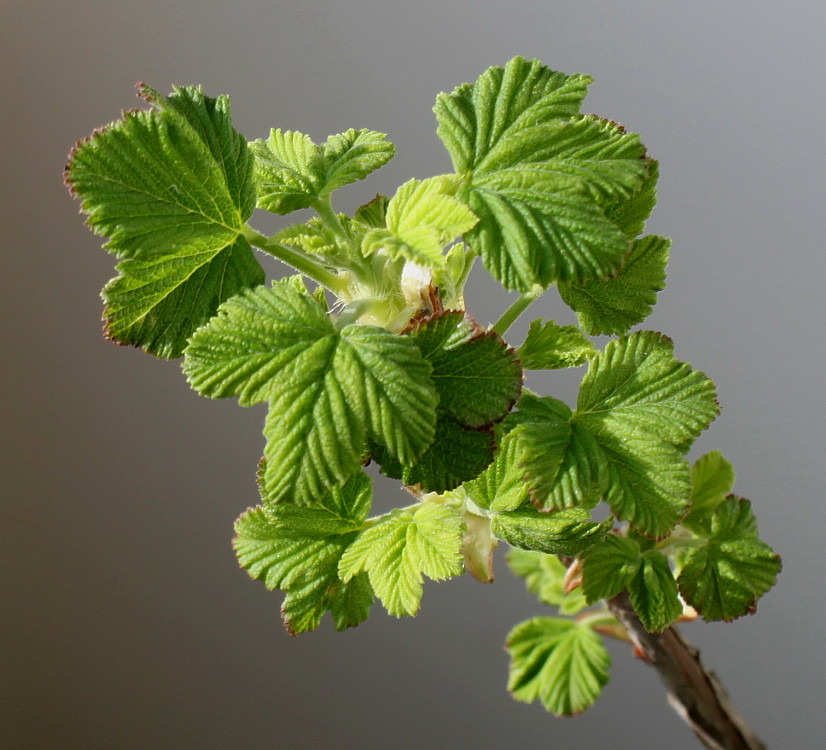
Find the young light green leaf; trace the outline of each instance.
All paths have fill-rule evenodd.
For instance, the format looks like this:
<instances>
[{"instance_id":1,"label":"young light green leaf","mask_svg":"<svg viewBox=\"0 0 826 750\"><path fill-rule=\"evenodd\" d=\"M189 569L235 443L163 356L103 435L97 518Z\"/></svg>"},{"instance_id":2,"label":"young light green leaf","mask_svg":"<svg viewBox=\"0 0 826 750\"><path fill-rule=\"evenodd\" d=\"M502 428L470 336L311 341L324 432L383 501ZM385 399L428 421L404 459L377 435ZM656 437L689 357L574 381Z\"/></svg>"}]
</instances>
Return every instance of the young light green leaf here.
<instances>
[{"instance_id":1,"label":"young light green leaf","mask_svg":"<svg viewBox=\"0 0 826 750\"><path fill-rule=\"evenodd\" d=\"M691 369L690 365L673 358L673 341L658 333L643 331L613 340L590 361L588 371L581 382L575 419L593 432L613 431L618 437L643 433L653 434L674 445L685 448L706 428L719 412L714 385L703 373Z\"/></svg>"},{"instance_id":2,"label":"young light green leaf","mask_svg":"<svg viewBox=\"0 0 826 750\"><path fill-rule=\"evenodd\" d=\"M482 328L461 311L445 311L414 322L405 332L414 339L426 360L431 363L433 381L439 394L439 409L469 427L479 428L489 425L503 417L520 396L522 382L522 372L516 353L496 334Z\"/></svg>"},{"instance_id":3,"label":"young light green leaf","mask_svg":"<svg viewBox=\"0 0 826 750\"><path fill-rule=\"evenodd\" d=\"M582 555L582 591L588 603L592 604L598 600L612 598L628 587L640 567L641 557L640 547L634 540L614 534L608 534Z\"/></svg>"},{"instance_id":4,"label":"young light green leaf","mask_svg":"<svg viewBox=\"0 0 826 750\"><path fill-rule=\"evenodd\" d=\"M478 220L466 205L454 197L455 187L446 177L435 177L423 181L412 179L401 186L390 200L386 212L386 228L375 228L366 233L362 242L362 251L366 257L383 250L392 258L402 258L431 268L443 268L445 261L443 250L446 244L471 229Z\"/></svg>"},{"instance_id":5,"label":"young light green leaf","mask_svg":"<svg viewBox=\"0 0 826 750\"><path fill-rule=\"evenodd\" d=\"M314 202L327 196L335 189L363 178L386 163L394 155L394 149L383 134L367 130L349 130L345 133L329 137L326 143L317 146L308 136L298 132L273 129L266 141L258 140L251 143L250 147L255 157L255 173L258 186L258 206L274 213L283 214L311 206Z\"/></svg>"},{"instance_id":6,"label":"young light green leaf","mask_svg":"<svg viewBox=\"0 0 826 750\"><path fill-rule=\"evenodd\" d=\"M508 689L516 700L524 702L540 701L547 711L559 716L571 716L582 712L596 700L607 681L610 657L602 642L602 638L588 626L572 621L555 618L538 617L519 624L507 636L506 647L511 657Z\"/></svg>"},{"instance_id":7,"label":"young light green leaf","mask_svg":"<svg viewBox=\"0 0 826 750\"><path fill-rule=\"evenodd\" d=\"M353 221L358 224L369 229L386 227L386 217L389 201L387 197L381 194L377 194L376 197L369 202L359 207L354 214Z\"/></svg>"},{"instance_id":8,"label":"young light green leaf","mask_svg":"<svg viewBox=\"0 0 826 750\"><path fill-rule=\"evenodd\" d=\"M678 618L682 613L682 605L678 597L677 586L667 560L661 553L655 550L648 550L641 555L637 572L628 584L629 598L634 609L645 629L650 632L661 632Z\"/></svg>"},{"instance_id":9,"label":"young light green leaf","mask_svg":"<svg viewBox=\"0 0 826 750\"><path fill-rule=\"evenodd\" d=\"M589 514L577 508L551 513L542 513L530 508L526 508L514 511L496 513L491 516L491 531L493 535L516 547L572 557L588 549L600 540L613 527L613 519L609 518L603 523L588 522Z\"/></svg>"},{"instance_id":10,"label":"young light green leaf","mask_svg":"<svg viewBox=\"0 0 826 750\"><path fill-rule=\"evenodd\" d=\"M757 536L756 523L748 500L730 496L714 510L711 522L711 535L705 545L689 553L677 581L681 593L687 602L707 620L730 620L755 611L757 599L772 587L781 569L780 557Z\"/></svg>"},{"instance_id":11,"label":"young light green leaf","mask_svg":"<svg viewBox=\"0 0 826 750\"><path fill-rule=\"evenodd\" d=\"M267 288L263 286L232 299L222 307L218 315L192 338L183 368L193 388L203 395L215 398L237 396L242 406L268 400L270 408L265 427L267 466L264 479L268 501L274 503L288 496L298 505L305 505L348 478L359 465L368 437L380 442L404 465L413 465L434 439L437 395L430 378L431 369L412 340L375 327L350 325L338 332L315 300L283 284Z\"/></svg>"},{"instance_id":12,"label":"young light green leaf","mask_svg":"<svg viewBox=\"0 0 826 750\"><path fill-rule=\"evenodd\" d=\"M585 332L591 335L606 334L624 334L633 326L643 321L650 313L656 301L657 292L665 288L665 272L671 241L663 237L650 235L634 241L619 272L613 278L588 281L582 284L559 284L560 297L576 312L580 324Z\"/></svg>"},{"instance_id":13,"label":"young light green leaf","mask_svg":"<svg viewBox=\"0 0 826 750\"><path fill-rule=\"evenodd\" d=\"M580 366L597 353L591 343L576 326L570 325L560 326L551 321L534 320L530 325L526 339L517 350L517 354L524 369L530 370L549 369L562 369Z\"/></svg>"},{"instance_id":14,"label":"young light green leaf","mask_svg":"<svg viewBox=\"0 0 826 750\"><path fill-rule=\"evenodd\" d=\"M684 526L706 537L710 534L713 512L725 499L732 489L735 477L733 467L722 455L719 451L712 451L698 458L692 469L692 485L691 512L682 522Z\"/></svg>"},{"instance_id":15,"label":"young light green leaf","mask_svg":"<svg viewBox=\"0 0 826 750\"><path fill-rule=\"evenodd\" d=\"M79 143L70 156L65 176L71 191L82 200L82 208L94 233L110 238L105 248L124 261L118 265L119 274L104 290L107 335L119 343L135 345L163 358L179 357L190 334L213 315L219 304L240 291L263 281L263 273L241 232L254 207L255 193L252 178L252 157L243 138L232 128L227 97L207 98L198 87L178 88L166 99L145 85L140 92L154 109L124 113L123 119Z\"/></svg>"},{"instance_id":16,"label":"young light green leaf","mask_svg":"<svg viewBox=\"0 0 826 750\"><path fill-rule=\"evenodd\" d=\"M339 235L329 227L318 217L313 217L307 223L290 225L279 231L272 239L278 242L296 247L308 254L319 256L333 264L344 256L348 255L350 251ZM350 220L345 214L338 214L337 218L344 231L348 235L353 236L350 225Z\"/></svg>"},{"instance_id":17,"label":"young light green leaf","mask_svg":"<svg viewBox=\"0 0 826 750\"><path fill-rule=\"evenodd\" d=\"M507 554L506 560L514 574L524 579L528 591L536 595L542 603L558 607L560 613L571 616L576 614L588 604L579 586L567 594L564 589L564 581L567 569L556 555L516 548L512 548Z\"/></svg>"},{"instance_id":18,"label":"young light green leaf","mask_svg":"<svg viewBox=\"0 0 826 750\"><path fill-rule=\"evenodd\" d=\"M362 572L367 572L374 590L389 614L396 616L415 615L419 609L422 593L423 574L434 580L442 580L461 574L463 568L461 551L462 521L455 511L445 506L430 503L413 510L396 510L360 534L342 557L339 566L339 574L345 582Z\"/></svg>"},{"instance_id":19,"label":"young light green leaf","mask_svg":"<svg viewBox=\"0 0 826 750\"><path fill-rule=\"evenodd\" d=\"M335 627L340 630L357 625L367 617L373 598L366 575L357 576L345 584L338 578L338 566L342 553L353 540L370 507L371 487L369 478L359 472L343 488L335 490L314 508L299 508L283 505L270 508L259 506L244 513L236 523L233 545L241 565L253 579L262 581L268 589L282 589L286 595L282 609L286 627L293 634L315 629L325 611L332 610ZM287 507L292 508L292 514L286 512Z\"/></svg>"},{"instance_id":20,"label":"young light green leaf","mask_svg":"<svg viewBox=\"0 0 826 750\"><path fill-rule=\"evenodd\" d=\"M528 487L524 479L524 471L521 467L521 458L517 442L513 438L505 437L498 448L493 461L478 477L464 484L464 489L469 498L480 508L487 509L495 512L516 510L528 501Z\"/></svg>"},{"instance_id":21,"label":"young light green leaf","mask_svg":"<svg viewBox=\"0 0 826 750\"><path fill-rule=\"evenodd\" d=\"M523 471L533 503L542 510L558 510L580 506L593 506L598 502L607 474L607 466L605 457L591 434L579 424L572 421L572 413L564 403L549 397L538 397L525 393L519 403L518 412L507 417L509 424L514 425L512 437L518 444L521 458L519 466Z\"/></svg>"},{"instance_id":22,"label":"young light green leaf","mask_svg":"<svg viewBox=\"0 0 826 750\"><path fill-rule=\"evenodd\" d=\"M442 493L453 489L480 474L493 461L495 438L491 429L472 429L464 426L451 417L441 414L437 418L434 441L414 465L405 467L379 445L371 446L370 457L379 463L383 474L401 480L407 485L419 485L423 491Z\"/></svg>"}]
</instances>

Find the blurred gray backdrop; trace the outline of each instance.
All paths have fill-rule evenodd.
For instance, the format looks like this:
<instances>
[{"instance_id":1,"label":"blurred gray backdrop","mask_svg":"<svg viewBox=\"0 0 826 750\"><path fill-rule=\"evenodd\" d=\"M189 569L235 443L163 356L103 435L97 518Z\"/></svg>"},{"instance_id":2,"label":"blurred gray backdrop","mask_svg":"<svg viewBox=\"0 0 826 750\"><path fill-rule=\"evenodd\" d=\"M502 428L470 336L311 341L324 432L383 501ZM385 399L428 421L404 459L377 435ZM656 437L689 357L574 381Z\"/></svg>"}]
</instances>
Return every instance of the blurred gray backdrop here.
<instances>
[{"instance_id":1,"label":"blurred gray backdrop","mask_svg":"<svg viewBox=\"0 0 826 750\"><path fill-rule=\"evenodd\" d=\"M612 681L596 706L579 719L555 720L536 705L514 704L507 694L504 635L518 620L544 612L499 560L497 582L485 587L467 577L426 587L419 618L395 621L376 606L367 624L336 634L328 622L317 632L290 639L279 621L280 596L249 580L237 567L229 544L234 517L256 501L253 472L262 447L262 411L203 399L190 392L177 366L101 339L99 289L113 274L113 261L86 228L60 180L65 157L72 143L136 104L133 85L141 79L165 92L174 84L203 84L208 95L231 94L235 124L248 138L265 137L271 126L302 130L319 139L354 126L386 131L399 150L393 163L347 192L337 207L349 210L379 191L391 193L404 179L449 171L451 165L437 137L431 110L435 95L519 54L596 78L586 107L636 130L661 164L659 203L648 229L674 238L667 288L647 326L674 337L677 355L715 378L724 413L698 442L695 454L721 448L738 470L736 492L753 500L763 535L785 558L779 585L762 600L757 616L733 623L684 627L768 745L779 750L824 747L824 505L822 497L824 397L824 75L826 19L823 2L505 1L336 2L124 0L1 0L2 100L2 421L0 681L0 747L68 750L382 748L695 748L694 738L667 705L656 675L623 647L613 647ZM470 312L486 324L509 302L479 270L469 288ZM570 402L580 374L529 381ZM531 312L568 323L572 317L551 292ZM383 505L402 500L394 483L381 482ZM263 230L279 226L268 218L255 220Z\"/></svg>"}]
</instances>

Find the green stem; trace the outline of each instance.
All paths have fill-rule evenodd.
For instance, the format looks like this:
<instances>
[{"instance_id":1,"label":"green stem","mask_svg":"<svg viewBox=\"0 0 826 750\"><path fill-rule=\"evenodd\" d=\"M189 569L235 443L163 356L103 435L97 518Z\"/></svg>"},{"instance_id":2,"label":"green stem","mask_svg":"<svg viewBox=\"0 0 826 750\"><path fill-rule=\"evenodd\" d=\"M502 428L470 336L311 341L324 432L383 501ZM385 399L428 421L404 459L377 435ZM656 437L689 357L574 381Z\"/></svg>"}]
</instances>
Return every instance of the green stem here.
<instances>
[{"instance_id":1,"label":"green stem","mask_svg":"<svg viewBox=\"0 0 826 750\"><path fill-rule=\"evenodd\" d=\"M508 307L502 315L490 329L501 336L505 333L527 307L543 293L544 289L541 285L534 285L531 290L523 293Z\"/></svg>"},{"instance_id":2,"label":"green stem","mask_svg":"<svg viewBox=\"0 0 826 750\"><path fill-rule=\"evenodd\" d=\"M341 237L349 240L338 217L332 208L330 196L328 195L315 201L312 206L324 223L334 232Z\"/></svg>"},{"instance_id":3,"label":"green stem","mask_svg":"<svg viewBox=\"0 0 826 750\"><path fill-rule=\"evenodd\" d=\"M246 225L243 230L243 235L251 244L272 255L323 286L338 295L346 289L348 281L325 268L307 255L295 249L291 248L263 235Z\"/></svg>"}]
</instances>

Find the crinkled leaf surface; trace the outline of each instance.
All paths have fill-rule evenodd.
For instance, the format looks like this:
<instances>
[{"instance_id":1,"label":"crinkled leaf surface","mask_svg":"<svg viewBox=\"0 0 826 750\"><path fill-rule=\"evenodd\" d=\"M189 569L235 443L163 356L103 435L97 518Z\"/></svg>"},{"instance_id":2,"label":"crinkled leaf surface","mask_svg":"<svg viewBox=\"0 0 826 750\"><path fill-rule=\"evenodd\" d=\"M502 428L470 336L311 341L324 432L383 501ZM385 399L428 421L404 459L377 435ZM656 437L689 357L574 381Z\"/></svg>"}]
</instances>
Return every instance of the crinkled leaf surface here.
<instances>
[{"instance_id":1,"label":"crinkled leaf surface","mask_svg":"<svg viewBox=\"0 0 826 750\"><path fill-rule=\"evenodd\" d=\"M624 233L605 217L600 204L630 197L638 190L649 171L639 139L614 124L591 116L576 116L590 79L553 72L537 62L516 57L503 68L490 68L475 82L438 96L434 110L438 121L437 132L450 153L456 172L467 180L463 195L480 222L464 239L481 254L486 267L506 288L526 291L536 284L547 286L554 281L583 280L608 276L619 264L628 247Z\"/></svg>"},{"instance_id":2,"label":"crinkled leaf surface","mask_svg":"<svg viewBox=\"0 0 826 750\"><path fill-rule=\"evenodd\" d=\"M509 424L514 425L512 437L518 444L521 458L520 463L535 506L544 510L559 510L576 506L593 506L598 502L607 472L605 457L589 431L572 420L572 412L564 403L550 397L539 397L526 393L520 401L518 411L508 417Z\"/></svg>"},{"instance_id":3,"label":"crinkled leaf surface","mask_svg":"<svg viewBox=\"0 0 826 750\"><path fill-rule=\"evenodd\" d=\"M722 503L733 488L735 477L733 467L722 455L719 451L712 451L700 457L695 463L692 470L692 486L691 511L682 523L688 528L707 537L711 532L711 525L714 510Z\"/></svg>"},{"instance_id":4,"label":"crinkled leaf surface","mask_svg":"<svg viewBox=\"0 0 826 750\"><path fill-rule=\"evenodd\" d=\"M650 215L656 203L656 190L659 174L658 162L647 156L645 160L648 165L648 173L637 191L629 197L621 199L606 208L606 215L614 223L631 239L635 238L643 232L645 222Z\"/></svg>"},{"instance_id":5,"label":"crinkled leaf surface","mask_svg":"<svg viewBox=\"0 0 826 750\"><path fill-rule=\"evenodd\" d=\"M367 572L372 587L389 614L396 616L415 615L421 603L423 575L435 580L442 580L461 574L463 569L461 550L463 525L461 519L454 510L443 505L429 503L412 510L395 510L374 525L362 532L341 558L338 575L345 581L362 572Z\"/></svg>"},{"instance_id":6,"label":"crinkled leaf surface","mask_svg":"<svg viewBox=\"0 0 826 750\"><path fill-rule=\"evenodd\" d=\"M401 480L407 485L419 485L423 491L442 493L453 489L480 474L491 462L494 456L495 440L492 429L470 429L450 417L442 414L437 418L434 441L414 465L405 467L380 446L371 446L370 456L379 463L383 474Z\"/></svg>"},{"instance_id":7,"label":"crinkled leaf surface","mask_svg":"<svg viewBox=\"0 0 826 750\"><path fill-rule=\"evenodd\" d=\"M610 341L604 350L592 359L587 372L581 383L577 405L576 420L594 429L635 433L650 433L676 446L684 447L692 441L706 428L719 412L714 385L706 376L673 356L673 342L663 335L648 331L642 331Z\"/></svg>"},{"instance_id":8,"label":"crinkled leaf surface","mask_svg":"<svg viewBox=\"0 0 826 750\"><path fill-rule=\"evenodd\" d=\"M711 522L711 534L706 544L690 553L678 577L679 590L687 602L707 620L731 620L754 611L757 599L772 587L781 569L780 557L757 536L756 523L748 500L730 496L714 510Z\"/></svg>"},{"instance_id":9,"label":"crinkled leaf surface","mask_svg":"<svg viewBox=\"0 0 826 750\"><path fill-rule=\"evenodd\" d=\"M493 462L476 478L464 484L464 490L467 495L478 507L496 512L516 510L528 501L528 487L524 479L524 471L521 467L521 456L517 441L510 437L505 437L498 448Z\"/></svg>"},{"instance_id":10,"label":"crinkled leaf surface","mask_svg":"<svg viewBox=\"0 0 826 750\"><path fill-rule=\"evenodd\" d=\"M369 510L372 497L370 479L358 472L343 488L334 490L311 507L301 508L286 504L250 509L236 521L233 545L241 565L253 579L262 581L268 589L282 589L286 594L282 609L286 627L293 634L315 629L325 611L331 610L336 628L340 630L357 625L366 618L373 600L372 591L366 575L356 576L346 583L338 577L338 566L342 553L354 539Z\"/></svg>"},{"instance_id":11,"label":"crinkled leaf surface","mask_svg":"<svg viewBox=\"0 0 826 750\"><path fill-rule=\"evenodd\" d=\"M263 273L241 232L254 207L253 159L243 138L232 128L228 97L208 98L196 87L178 88L166 99L145 85L140 92L155 108L125 113L123 120L100 130L74 148L66 168L66 182L82 202L82 209L93 232L109 238L105 248L124 261L117 266L119 275L104 288L106 333L118 343L135 345L165 359L180 356L189 336L213 315L219 304L240 291L263 282Z\"/></svg>"},{"instance_id":12,"label":"crinkled leaf surface","mask_svg":"<svg viewBox=\"0 0 826 750\"><path fill-rule=\"evenodd\" d=\"M650 235L634 241L617 275L609 279L588 281L582 284L559 284L559 295L576 313L583 330L590 335L607 334L626 334L630 328L646 319L656 302L657 292L665 288L666 268L671 241L663 237Z\"/></svg>"},{"instance_id":13,"label":"crinkled leaf surface","mask_svg":"<svg viewBox=\"0 0 826 750\"><path fill-rule=\"evenodd\" d=\"M573 557L594 545L614 526L612 517L600 524L588 521L588 513L577 508L551 513L541 513L530 507L521 510L491 514L491 531L493 535L516 547L548 553Z\"/></svg>"},{"instance_id":14,"label":"crinkled leaf surface","mask_svg":"<svg viewBox=\"0 0 826 750\"><path fill-rule=\"evenodd\" d=\"M548 712L561 716L571 716L582 712L596 700L607 681L610 657L602 642L602 638L589 627L573 621L546 617L538 617L519 624L507 636L506 647L511 657L508 688L516 700L527 702L539 700Z\"/></svg>"},{"instance_id":15,"label":"crinkled leaf surface","mask_svg":"<svg viewBox=\"0 0 826 750\"><path fill-rule=\"evenodd\" d=\"M366 130L349 130L342 134L330 136L324 144L316 145L309 136L299 132L273 129L268 139L253 141L250 147L255 156L255 171L258 188L258 206L274 213L283 214L311 206L315 201L327 196L335 189L363 178L386 163L394 155L394 148L384 134Z\"/></svg>"},{"instance_id":16,"label":"crinkled leaf surface","mask_svg":"<svg viewBox=\"0 0 826 750\"><path fill-rule=\"evenodd\" d=\"M519 397L522 384L522 371L515 351L509 348L497 334L483 329L460 311L445 311L416 322L406 332L412 337L433 369L432 377L439 394L439 409L469 427L484 427L502 418Z\"/></svg>"},{"instance_id":17,"label":"crinkled leaf surface","mask_svg":"<svg viewBox=\"0 0 826 750\"><path fill-rule=\"evenodd\" d=\"M528 370L551 369L561 369L580 366L597 353L591 343L576 326L570 325L560 326L551 321L533 320L525 340L516 351L523 368Z\"/></svg>"},{"instance_id":18,"label":"crinkled leaf surface","mask_svg":"<svg viewBox=\"0 0 826 750\"><path fill-rule=\"evenodd\" d=\"M582 589L589 605L601 599L610 599L617 595L627 587L639 569L641 553L640 547L634 540L614 534L609 534L582 555Z\"/></svg>"},{"instance_id":19,"label":"crinkled leaf surface","mask_svg":"<svg viewBox=\"0 0 826 750\"><path fill-rule=\"evenodd\" d=\"M628 588L630 601L642 624L650 632L661 632L678 618L682 613L682 605L678 598L677 586L666 557L656 550L649 550L642 553L636 573L629 583Z\"/></svg>"},{"instance_id":20,"label":"crinkled leaf surface","mask_svg":"<svg viewBox=\"0 0 826 750\"><path fill-rule=\"evenodd\" d=\"M445 177L436 177L424 180L411 179L400 187L388 203L385 219L387 228L375 228L368 232L363 239L362 250L366 257L382 250L392 258L402 258L431 268L442 268L445 263L444 248L447 243L468 231L476 224L477 218L464 203L453 197L454 185Z\"/></svg>"},{"instance_id":21,"label":"crinkled leaf surface","mask_svg":"<svg viewBox=\"0 0 826 750\"><path fill-rule=\"evenodd\" d=\"M513 573L525 580L526 588L545 604L558 607L561 614L574 615L587 605L582 589L578 587L566 594L564 587L564 581L567 569L556 555L516 548L512 548L507 554L507 562Z\"/></svg>"},{"instance_id":22,"label":"crinkled leaf surface","mask_svg":"<svg viewBox=\"0 0 826 750\"><path fill-rule=\"evenodd\" d=\"M404 465L413 465L434 439L437 395L430 378L431 367L412 340L375 327L350 325L338 332L315 299L283 284L253 289L227 302L216 317L192 338L183 368L194 390L213 398L237 396L243 406L267 400L270 406L265 427L267 467L264 476L264 488L271 503L286 497L303 506L348 478L359 465L368 437L379 442Z\"/></svg>"}]
</instances>

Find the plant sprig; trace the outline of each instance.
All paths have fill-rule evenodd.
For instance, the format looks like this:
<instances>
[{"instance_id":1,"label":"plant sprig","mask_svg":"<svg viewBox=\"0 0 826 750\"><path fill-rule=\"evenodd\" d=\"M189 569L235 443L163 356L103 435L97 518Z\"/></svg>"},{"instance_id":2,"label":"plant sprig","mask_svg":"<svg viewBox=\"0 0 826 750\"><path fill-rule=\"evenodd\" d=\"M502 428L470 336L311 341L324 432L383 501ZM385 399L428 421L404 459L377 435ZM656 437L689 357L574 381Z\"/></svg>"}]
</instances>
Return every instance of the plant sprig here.
<instances>
[{"instance_id":1,"label":"plant sprig","mask_svg":"<svg viewBox=\"0 0 826 750\"><path fill-rule=\"evenodd\" d=\"M250 576L284 592L283 618L291 634L315 629L327 610L339 630L364 621L376 596L392 616L415 615L420 606L424 576L437 581L469 571L481 581L493 580L492 551L503 540L514 548L508 562L540 600L577 619L535 618L516 626L506 640L512 659L509 688L517 700L538 700L554 714L576 714L593 703L606 681L609 661L602 636L630 637L604 603L625 592L646 631L660 632L685 615L727 621L751 612L781 570L778 556L759 538L749 502L731 495L733 472L720 453L709 453L690 467L684 455L718 413L714 384L675 355L673 342L656 331L630 331L647 317L664 285L670 240L641 232L655 202L658 166L636 136L610 120L579 113L590 78L566 75L519 57L436 99L437 132L452 159L454 173L407 181L388 197L380 195L348 216L333 209L335 192L368 176L394 156L385 134L353 128L317 144L301 132L276 130L250 143L232 127L228 98L210 98L198 87L177 88L167 97L142 84L138 93L149 105L96 132L73 149L65 177L92 229L118 261L117 276L102 290L108 337L164 358L179 358L192 389L209 398L237 397L240 406L268 403L260 478L261 502L236 521L235 551ZM464 286L477 255L491 277L520 295L492 326L484 329L465 310ZM552 285L577 315L579 327L536 318L516 350L503 339L513 322ZM575 407L523 388L524 371L586 366ZM363 467L373 460L386 475L400 479L417 498L414 504L371 518L372 487ZM310 208L315 216L268 236L252 227L256 209L283 215ZM278 258L296 274L267 284L253 248ZM591 517L601 501L611 510L606 521ZM598 350L589 336L616 336Z\"/></svg>"}]
</instances>

